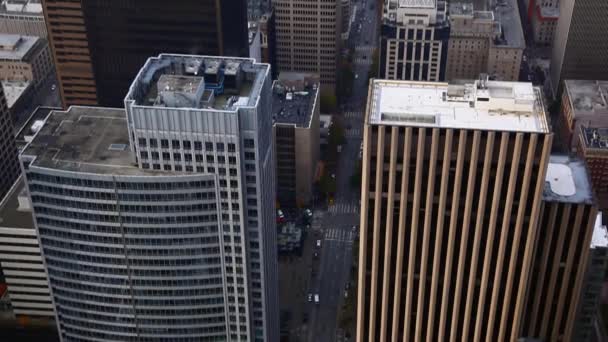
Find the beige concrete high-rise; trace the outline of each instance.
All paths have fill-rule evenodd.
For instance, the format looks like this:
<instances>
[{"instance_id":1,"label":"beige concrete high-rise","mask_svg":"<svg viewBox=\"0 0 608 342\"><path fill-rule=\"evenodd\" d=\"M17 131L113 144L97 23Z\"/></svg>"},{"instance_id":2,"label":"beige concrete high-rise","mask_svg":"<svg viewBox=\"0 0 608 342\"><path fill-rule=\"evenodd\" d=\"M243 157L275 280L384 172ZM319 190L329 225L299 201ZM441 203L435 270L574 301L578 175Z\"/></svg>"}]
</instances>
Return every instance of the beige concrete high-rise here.
<instances>
[{"instance_id":1,"label":"beige concrete high-rise","mask_svg":"<svg viewBox=\"0 0 608 342\"><path fill-rule=\"evenodd\" d=\"M475 6L469 2L450 2L449 14L450 32L446 71L446 80L451 81L458 79L476 79L480 73L486 73L498 80L511 81L518 81L519 74L525 43L522 26L518 12L517 0L506 0L502 6L490 6L490 1L479 0L475 2Z\"/></svg>"},{"instance_id":2,"label":"beige concrete high-rise","mask_svg":"<svg viewBox=\"0 0 608 342\"><path fill-rule=\"evenodd\" d=\"M547 165L553 137L548 125L540 90L527 83L489 81L481 79L472 83L457 85L442 83L374 80L370 85L364 131L358 287L357 341L513 341L520 337L533 258Z\"/></svg>"},{"instance_id":3,"label":"beige concrete high-rise","mask_svg":"<svg viewBox=\"0 0 608 342\"><path fill-rule=\"evenodd\" d=\"M276 57L278 72L291 71L320 74L321 88L322 92L334 93L336 84L336 72L337 58L340 50L342 17L342 0L275 0L273 3L275 15L276 47Z\"/></svg>"}]
</instances>

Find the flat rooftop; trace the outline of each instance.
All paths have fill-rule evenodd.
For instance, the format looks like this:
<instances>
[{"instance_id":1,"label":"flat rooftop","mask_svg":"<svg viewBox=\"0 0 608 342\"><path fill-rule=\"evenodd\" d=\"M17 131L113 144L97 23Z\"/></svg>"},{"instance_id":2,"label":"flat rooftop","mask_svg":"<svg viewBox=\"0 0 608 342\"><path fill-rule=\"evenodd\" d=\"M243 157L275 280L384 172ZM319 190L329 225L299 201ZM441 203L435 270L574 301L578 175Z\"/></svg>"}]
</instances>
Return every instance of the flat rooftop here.
<instances>
[{"instance_id":1,"label":"flat rooftop","mask_svg":"<svg viewBox=\"0 0 608 342\"><path fill-rule=\"evenodd\" d=\"M233 111L240 107L252 107L256 105L264 82L269 75L270 65L257 63L254 59L246 58L162 54L157 57L149 58L137 75L130 88L125 100L136 106L193 109L209 109Z\"/></svg>"},{"instance_id":2,"label":"flat rooftop","mask_svg":"<svg viewBox=\"0 0 608 342\"><path fill-rule=\"evenodd\" d=\"M43 126L46 119L51 112L51 111L56 110L61 111L62 108L52 107L38 106L24 121L15 122L14 125L16 129L16 144L20 154L29 142L31 142L33 138L38 131Z\"/></svg>"},{"instance_id":3,"label":"flat rooftop","mask_svg":"<svg viewBox=\"0 0 608 342\"><path fill-rule=\"evenodd\" d=\"M315 83L303 85L299 87L291 87L289 83L278 80L273 82L272 109L274 124L288 124L303 128L310 127L312 117L314 113L316 106L319 106L318 101L319 84L317 79Z\"/></svg>"},{"instance_id":4,"label":"flat rooftop","mask_svg":"<svg viewBox=\"0 0 608 342\"><path fill-rule=\"evenodd\" d=\"M541 90L529 83L478 80L470 83L454 85L440 82L429 82L374 80L370 83L372 90L367 119L370 124L381 124L426 127L460 128L502 131L549 133L546 115L542 102Z\"/></svg>"},{"instance_id":5,"label":"flat rooftop","mask_svg":"<svg viewBox=\"0 0 608 342\"><path fill-rule=\"evenodd\" d=\"M582 80L564 80L564 91L566 91L570 100L571 105L574 110L573 114L576 118L577 113L601 114L608 115L607 103L608 91L608 81Z\"/></svg>"},{"instance_id":6,"label":"flat rooftop","mask_svg":"<svg viewBox=\"0 0 608 342\"><path fill-rule=\"evenodd\" d=\"M526 46L517 0L504 0L497 3L494 9L493 8L495 20L500 23L501 35L494 41L495 45L513 48L519 48L524 49Z\"/></svg>"},{"instance_id":7,"label":"flat rooftop","mask_svg":"<svg viewBox=\"0 0 608 342\"><path fill-rule=\"evenodd\" d=\"M585 165L583 161L578 159L574 159L565 155L551 155L548 166L545 185L543 192L543 200L551 202L578 203L592 204L594 201L592 190Z\"/></svg>"},{"instance_id":8,"label":"flat rooftop","mask_svg":"<svg viewBox=\"0 0 608 342\"><path fill-rule=\"evenodd\" d=\"M26 91L31 85L31 82L27 81L1 81L8 107L12 108L19 99Z\"/></svg>"},{"instance_id":9,"label":"flat rooftop","mask_svg":"<svg viewBox=\"0 0 608 342\"><path fill-rule=\"evenodd\" d=\"M22 35L1 33L0 36L0 60L13 60L20 61L24 59L29 52L33 49L40 38L39 37Z\"/></svg>"},{"instance_id":10,"label":"flat rooftop","mask_svg":"<svg viewBox=\"0 0 608 342\"><path fill-rule=\"evenodd\" d=\"M27 196L23 180L23 177L19 177L0 204L0 227L7 228L13 228L34 229L33 215L31 210L19 210L19 199L20 195L24 200Z\"/></svg>"},{"instance_id":11,"label":"flat rooftop","mask_svg":"<svg viewBox=\"0 0 608 342\"><path fill-rule=\"evenodd\" d=\"M586 127L581 125L580 127L582 138L586 148L593 149L599 149L608 152L608 127L602 128L598 128Z\"/></svg>"},{"instance_id":12,"label":"flat rooftop","mask_svg":"<svg viewBox=\"0 0 608 342\"><path fill-rule=\"evenodd\" d=\"M41 3L41 0L2 0L0 7L0 13L10 13L35 14L43 16L43 11Z\"/></svg>"},{"instance_id":13,"label":"flat rooftop","mask_svg":"<svg viewBox=\"0 0 608 342\"><path fill-rule=\"evenodd\" d=\"M69 171L101 174L108 173L123 175L149 175L155 172L139 169L135 163L129 145L129 140L125 110L110 108L72 106L66 111L52 111L47 118L45 123L38 132L22 154L24 156L35 156L31 166ZM171 172L162 172L166 174Z\"/></svg>"}]
</instances>

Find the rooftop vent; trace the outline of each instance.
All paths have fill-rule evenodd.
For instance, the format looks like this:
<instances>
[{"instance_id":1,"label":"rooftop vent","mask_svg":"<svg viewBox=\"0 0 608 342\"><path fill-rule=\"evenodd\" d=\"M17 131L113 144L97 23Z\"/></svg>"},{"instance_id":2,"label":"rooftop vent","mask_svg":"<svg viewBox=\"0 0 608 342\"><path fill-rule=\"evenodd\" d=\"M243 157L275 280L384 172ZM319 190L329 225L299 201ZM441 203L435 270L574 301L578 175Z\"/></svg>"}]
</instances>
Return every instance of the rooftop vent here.
<instances>
[{"instance_id":1,"label":"rooftop vent","mask_svg":"<svg viewBox=\"0 0 608 342\"><path fill-rule=\"evenodd\" d=\"M113 151L124 151L127 147L127 145L125 144L110 144L108 150Z\"/></svg>"}]
</instances>

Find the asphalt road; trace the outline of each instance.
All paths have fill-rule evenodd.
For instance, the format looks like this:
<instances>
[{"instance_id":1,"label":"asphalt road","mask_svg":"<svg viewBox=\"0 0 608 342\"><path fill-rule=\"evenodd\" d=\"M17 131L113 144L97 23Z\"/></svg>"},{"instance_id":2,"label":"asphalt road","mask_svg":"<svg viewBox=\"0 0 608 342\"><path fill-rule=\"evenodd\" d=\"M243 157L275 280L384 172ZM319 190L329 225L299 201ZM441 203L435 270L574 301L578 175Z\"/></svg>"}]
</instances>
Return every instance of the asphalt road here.
<instances>
[{"instance_id":1,"label":"asphalt road","mask_svg":"<svg viewBox=\"0 0 608 342\"><path fill-rule=\"evenodd\" d=\"M355 162L358 158L362 139L363 117L368 86L367 77L371 63L373 50L378 42L377 5L375 0L363 0L353 2L358 8L347 46L355 49L354 71L358 76L355 80L351 98L343 104L342 122L346 128L345 134L348 141L341 150L336 173L337 188L333 204L326 212L316 213L320 216L322 236L321 247L317 248L321 254L317 262L315 275L312 279L310 293L319 295L320 304L309 303L309 324L307 341L324 342L343 341L343 333L337 326L338 311L344 298L344 294L352 263L352 245L358 230L360 191L350 185L350 178L355 170ZM373 2L374 10L369 9ZM359 23L363 28L358 30Z\"/></svg>"}]
</instances>

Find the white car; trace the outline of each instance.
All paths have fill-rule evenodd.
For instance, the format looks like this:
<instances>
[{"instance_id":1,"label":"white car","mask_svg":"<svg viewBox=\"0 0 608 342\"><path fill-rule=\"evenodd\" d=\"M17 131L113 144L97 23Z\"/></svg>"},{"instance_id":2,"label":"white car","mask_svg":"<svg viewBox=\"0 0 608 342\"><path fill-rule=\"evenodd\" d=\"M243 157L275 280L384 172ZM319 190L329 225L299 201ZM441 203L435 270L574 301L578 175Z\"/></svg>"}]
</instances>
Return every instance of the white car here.
<instances>
[{"instance_id":1,"label":"white car","mask_svg":"<svg viewBox=\"0 0 608 342\"><path fill-rule=\"evenodd\" d=\"M355 79L358 79L359 75L358 77L358 74L355 74Z\"/></svg>"},{"instance_id":2,"label":"white car","mask_svg":"<svg viewBox=\"0 0 608 342\"><path fill-rule=\"evenodd\" d=\"M314 296L315 305L316 304L318 305L320 302L319 296L320 295L316 294Z\"/></svg>"},{"instance_id":3,"label":"white car","mask_svg":"<svg viewBox=\"0 0 608 342\"><path fill-rule=\"evenodd\" d=\"M321 240L317 240L316 243L316 245L319 249L321 246Z\"/></svg>"},{"instance_id":4,"label":"white car","mask_svg":"<svg viewBox=\"0 0 608 342\"><path fill-rule=\"evenodd\" d=\"M308 295L308 302L312 302L313 298L313 296L310 292Z\"/></svg>"}]
</instances>

